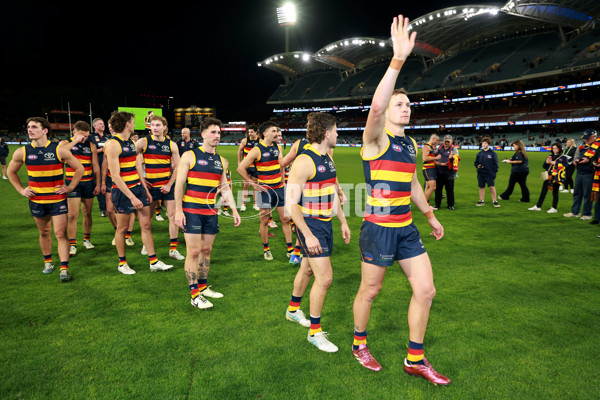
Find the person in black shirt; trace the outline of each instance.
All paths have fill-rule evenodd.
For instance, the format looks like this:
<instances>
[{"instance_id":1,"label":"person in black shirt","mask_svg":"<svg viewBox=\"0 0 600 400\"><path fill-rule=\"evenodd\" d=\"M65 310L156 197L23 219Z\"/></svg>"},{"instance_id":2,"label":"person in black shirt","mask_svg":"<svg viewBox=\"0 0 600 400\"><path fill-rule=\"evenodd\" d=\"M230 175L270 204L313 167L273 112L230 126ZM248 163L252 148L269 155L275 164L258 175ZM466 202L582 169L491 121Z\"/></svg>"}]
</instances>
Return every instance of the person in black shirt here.
<instances>
[{"instance_id":1,"label":"person in black shirt","mask_svg":"<svg viewBox=\"0 0 600 400\"><path fill-rule=\"evenodd\" d=\"M569 193L569 187L572 194L574 191L574 187L573 174L575 170L575 165L571 162L566 168L564 185L564 189L560 193ZM574 159L577 148L574 139L570 138L566 141L566 146L563 152L563 154L567 156L572 160Z\"/></svg>"},{"instance_id":2,"label":"person in black shirt","mask_svg":"<svg viewBox=\"0 0 600 400\"><path fill-rule=\"evenodd\" d=\"M495 181L498 169L498 159L496 153L490 148L491 144L491 138L487 137L484 137L481 142L482 150L477 155L474 164L477 169L477 177L479 189L479 202L475 205L480 206L484 206L485 186L487 183L494 207L499 207L496 196Z\"/></svg>"},{"instance_id":3,"label":"person in black shirt","mask_svg":"<svg viewBox=\"0 0 600 400\"><path fill-rule=\"evenodd\" d=\"M511 144L515 151L511 159L506 159L502 161L505 163L511 164L511 173L507 189L500 195L497 197L501 200L508 200L513 191L517 182L520 186L522 194L520 202L530 202L530 193L526 182L528 174L529 174L528 159L525 147L521 140L517 140Z\"/></svg>"},{"instance_id":4,"label":"person in black shirt","mask_svg":"<svg viewBox=\"0 0 600 400\"><path fill-rule=\"evenodd\" d=\"M102 118L95 118L92 122L93 133L90 136L91 142L95 144L97 149L98 159L98 163L101 171L104 159L104 146L106 141L110 139L111 135L105 132L105 124ZM106 217L107 215L106 202L105 195L101 193L97 195L98 205L101 212L101 217Z\"/></svg>"},{"instance_id":5,"label":"person in black shirt","mask_svg":"<svg viewBox=\"0 0 600 400\"><path fill-rule=\"evenodd\" d=\"M0 136L0 162L2 169L2 179L6 180L7 179L8 179L6 175L6 158L8 157L9 153L9 149L7 144L4 140L2 136Z\"/></svg>"}]
</instances>

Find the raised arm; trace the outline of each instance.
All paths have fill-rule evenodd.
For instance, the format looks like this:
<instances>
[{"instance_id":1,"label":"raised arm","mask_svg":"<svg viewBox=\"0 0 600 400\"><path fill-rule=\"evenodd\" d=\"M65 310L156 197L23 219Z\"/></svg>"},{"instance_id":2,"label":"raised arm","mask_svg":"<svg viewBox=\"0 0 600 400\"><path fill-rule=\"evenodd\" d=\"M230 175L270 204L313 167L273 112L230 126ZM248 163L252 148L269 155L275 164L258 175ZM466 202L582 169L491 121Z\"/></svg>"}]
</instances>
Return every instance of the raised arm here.
<instances>
[{"instance_id":1,"label":"raised arm","mask_svg":"<svg viewBox=\"0 0 600 400\"><path fill-rule=\"evenodd\" d=\"M394 55L388 68L384 76L377 87L373 97L365 128L363 134L363 144L379 143L384 135L385 114L391 97L401 68L405 61L412 51L415 43L416 36L416 32L409 33L408 29L409 25L409 20L400 15L394 18L391 27L391 35Z\"/></svg>"}]
</instances>

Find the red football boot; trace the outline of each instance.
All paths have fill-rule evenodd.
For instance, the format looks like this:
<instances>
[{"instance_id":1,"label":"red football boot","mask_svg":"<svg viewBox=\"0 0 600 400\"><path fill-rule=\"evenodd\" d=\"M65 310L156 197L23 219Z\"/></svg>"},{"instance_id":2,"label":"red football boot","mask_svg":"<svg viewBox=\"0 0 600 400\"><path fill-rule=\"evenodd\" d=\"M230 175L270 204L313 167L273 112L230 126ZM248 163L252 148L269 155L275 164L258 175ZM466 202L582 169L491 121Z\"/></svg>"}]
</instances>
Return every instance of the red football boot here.
<instances>
[{"instance_id":1,"label":"red football boot","mask_svg":"<svg viewBox=\"0 0 600 400\"><path fill-rule=\"evenodd\" d=\"M406 358L404 361L404 369L407 374L414 376L422 377L437 385L448 385L451 381L450 379L443 375L435 371L431 365L425 357L424 360L425 365L415 364L412 365L408 364Z\"/></svg>"},{"instance_id":2,"label":"red football boot","mask_svg":"<svg viewBox=\"0 0 600 400\"><path fill-rule=\"evenodd\" d=\"M352 352L354 356L359 362L362 365L368 369L375 371L380 371L382 367L374 358L371 354L366 344L360 344L358 350L353 350Z\"/></svg>"}]
</instances>

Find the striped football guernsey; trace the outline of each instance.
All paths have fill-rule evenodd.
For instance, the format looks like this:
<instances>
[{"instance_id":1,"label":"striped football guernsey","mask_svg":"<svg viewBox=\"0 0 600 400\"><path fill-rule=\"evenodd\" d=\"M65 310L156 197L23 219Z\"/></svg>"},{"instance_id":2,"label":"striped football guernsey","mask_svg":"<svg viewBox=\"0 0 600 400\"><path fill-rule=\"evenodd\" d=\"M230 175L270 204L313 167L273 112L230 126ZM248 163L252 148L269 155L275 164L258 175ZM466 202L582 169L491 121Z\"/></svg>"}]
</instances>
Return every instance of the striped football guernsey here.
<instances>
[{"instance_id":1,"label":"striped football guernsey","mask_svg":"<svg viewBox=\"0 0 600 400\"><path fill-rule=\"evenodd\" d=\"M284 183L281 171L281 167L279 161L279 155L281 151L279 144L275 143L267 147L262 140L255 146L259 149L260 155L259 159L254 162L257 169L258 177L258 183L271 189L275 189L283 187Z\"/></svg>"},{"instance_id":2,"label":"striped football guernsey","mask_svg":"<svg viewBox=\"0 0 600 400\"><path fill-rule=\"evenodd\" d=\"M364 220L386 227L401 227L409 225L412 221L410 204L411 200L411 184L416 168L416 161L417 149L415 141L409 137L402 137L393 135L386 129L388 144L380 154L370 158L365 158L361 149L365 179L367 186L367 201L364 216Z\"/></svg>"},{"instance_id":3,"label":"striped football guernsey","mask_svg":"<svg viewBox=\"0 0 600 400\"><path fill-rule=\"evenodd\" d=\"M201 147L190 150L194 156L193 167L188 171L186 191L183 198L182 207L184 212L195 214L210 215L217 214L218 211L215 204L216 196L224 169L222 158L216 153L208 153Z\"/></svg>"},{"instance_id":4,"label":"striped football guernsey","mask_svg":"<svg viewBox=\"0 0 600 400\"><path fill-rule=\"evenodd\" d=\"M424 170L433 168L437 167L435 165L435 160L430 160L423 163L423 168ZM434 150L434 146L433 146L428 142L427 141L426 145L429 146L429 153L426 155L429 157L435 157L436 155L435 151Z\"/></svg>"},{"instance_id":5,"label":"striped football guernsey","mask_svg":"<svg viewBox=\"0 0 600 400\"><path fill-rule=\"evenodd\" d=\"M310 217L329 222L332 218L332 210L335 193L336 170L333 162L328 154L322 155L310 145L301 155L310 158L315 168L315 172L313 176L309 178L303 188L300 206L304 217Z\"/></svg>"},{"instance_id":6,"label":"striped football guernsey","mask_svg":"<svg viewBox=\"0 0 600 400\"><path fill-rule=\"evenodd\" d=\"M307 138L303 137L305 138L301 138L297 147L296 152L296 156L298 156L304 153L310 146L310 144Z\"/></svg>"},{"instance_id":7,"label":"striped football guernsey","mask_svg":"<svg viewBox=\"0 0 600 400\"><path fill-rule=\"evenodd\" d=\"M55 191L64 184L63 173L63 163L58 153L59 144L50 141L43 147L36 147L31 143L23 146L24 152L23 161L26 166L28 174L28 187L37 193L30 199L32 202L44 204L56 203L66 199L66 194L56 194Z\"/></svg>"},{"instance_id":8,"label":"striped football guernsey","mask_svg":"<svg viewBox=\"0 0 600 400\"><path fill-rule=\"evenodd\" d=\"M243 149L243 153L242 158L245 158L248 154L252 148L253 148L259 143L259 139L252 140L249 138L247 138L246 141L245 145Z\"/></svg>"},{"instance_id":9,"label":"striped football guernsey","mask_svg":"<svg viewBox=\"0 0 600 400\"><path fill-rule=\"evenodd\" d=\"M80 182L93 181L92 166L92 156L91 141L89 136L83 143L79 143L74 145L71 149L73 156L80 161L84 168L84 172ZM66 185L69 185L75 172L75 170L67 164L65 167L65 177ZM69 138L69 142L73 143L73 138Z\"/></svg>"},{"instance_id":10,"label":"striped football guernsey","mask_svg":"<svg viewBox=\"0 0 600 400\"><path fill-rule=\"evenodd\" d=\"M121 148L121 153L119 154L120 176L124 181L128 188L130 188L140 184L140 178L136 169L136 150L135 145L131 139L125 141L120 135L116 134L109 140L113 140L117 142ZM117 187L113 180L112 188L117 188Z\"/></svg>"},{"instance_id":11,"label":"striped football guernsey","mask_svg":"<svg viewBox=\"0 0 600 400\"><path fill-rule=\"evenodd\" d=\"M144 161L145 165L146 179L152 186L150 187L159 188L165 185L169 182L172 173L171 166L172 153L175 143L166 137L161 141L154 140L152 135L146 136L146 146L143 152Z\"/></svg>"}]
</instances>

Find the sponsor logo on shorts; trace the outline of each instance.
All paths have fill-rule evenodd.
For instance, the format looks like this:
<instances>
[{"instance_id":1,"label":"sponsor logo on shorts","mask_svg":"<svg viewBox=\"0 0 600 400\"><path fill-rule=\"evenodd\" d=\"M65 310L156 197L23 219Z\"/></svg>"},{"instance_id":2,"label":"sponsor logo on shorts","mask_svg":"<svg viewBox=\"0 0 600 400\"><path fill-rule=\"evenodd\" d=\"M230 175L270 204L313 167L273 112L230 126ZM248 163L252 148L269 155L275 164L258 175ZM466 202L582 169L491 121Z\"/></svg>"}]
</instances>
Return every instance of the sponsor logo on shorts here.
<instances>
[{"instance_id":1,"label":"sponsor logo on shorts","mask_svg":"<svg viewBox=\"0 0 600 400\"><path fill-rule=\"evenodd\" d=\"M379 255L381 260L393 260L394 258L394 254L381 254Z\"/></svg>"},{"instance_id":2,"label":"sponsor logo on shorts","mask_svg":"<svg viewBox=\"0 0 600 400\"><path fill-rule=\"evenodd\" d=\"M373 256L369 253L365 253L364 256L365 261L373 261Z\"/></svg>"},{"instance_id":3,"label":"sponsor logo on shorts","mask_svg":"<svg viewBox=\"0 0 600 400\"><path fill-rule=\"evenodd\" d=\"M63 205L62 205L58 208L61 210L63 210L67 209L67 206Z\"/></svg>"}]
</instances>

